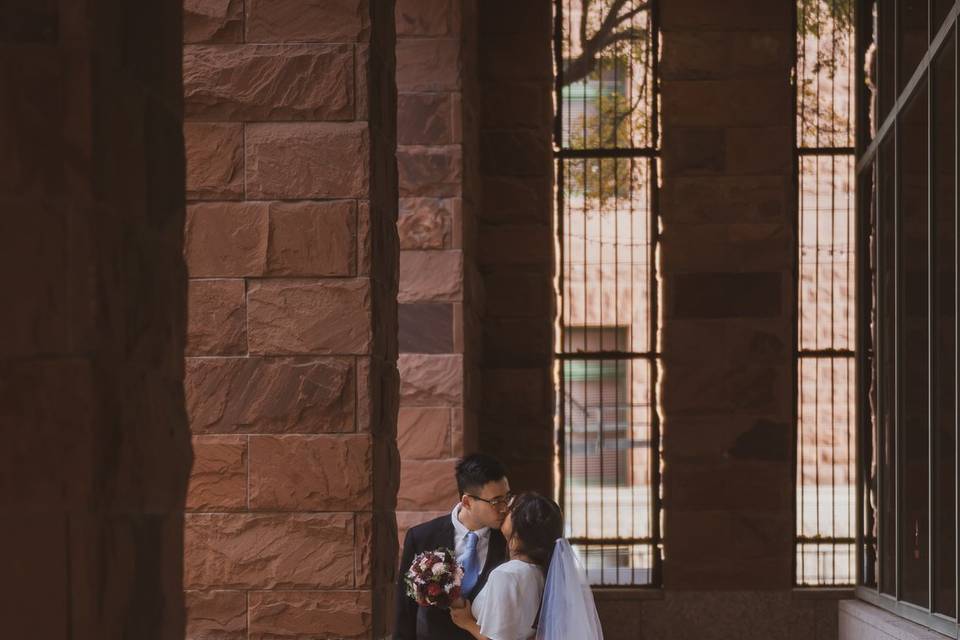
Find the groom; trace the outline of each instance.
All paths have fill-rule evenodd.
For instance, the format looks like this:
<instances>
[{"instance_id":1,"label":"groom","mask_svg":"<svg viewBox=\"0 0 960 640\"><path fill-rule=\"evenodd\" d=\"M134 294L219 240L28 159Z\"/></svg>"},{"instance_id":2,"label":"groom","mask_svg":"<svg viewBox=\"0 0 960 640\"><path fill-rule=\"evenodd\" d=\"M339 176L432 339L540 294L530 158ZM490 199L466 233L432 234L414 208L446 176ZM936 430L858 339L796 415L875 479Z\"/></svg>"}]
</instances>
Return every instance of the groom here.
<instances>
[{"instance_id":1,"label":"groom","mask_svg":"<svg viewBox=\"0 0 960 640\"><path fill-rule=\"evenodd\" d=\"M406 535L401 556L396 596L396 616L393 640L473 640L471 635L454 625L448 610L431 607L421 607L407 595L403 577L417 554L445 547L453 550L464 571L462 586L462 597L472 601L484 586L491 570L507 560L506 542L499 529L506 515L511 495L504 468L495 458L482 454L471 454L458 462L455 473L460 499L451 513L411 528Z\"/></svg>"}]
</instances>

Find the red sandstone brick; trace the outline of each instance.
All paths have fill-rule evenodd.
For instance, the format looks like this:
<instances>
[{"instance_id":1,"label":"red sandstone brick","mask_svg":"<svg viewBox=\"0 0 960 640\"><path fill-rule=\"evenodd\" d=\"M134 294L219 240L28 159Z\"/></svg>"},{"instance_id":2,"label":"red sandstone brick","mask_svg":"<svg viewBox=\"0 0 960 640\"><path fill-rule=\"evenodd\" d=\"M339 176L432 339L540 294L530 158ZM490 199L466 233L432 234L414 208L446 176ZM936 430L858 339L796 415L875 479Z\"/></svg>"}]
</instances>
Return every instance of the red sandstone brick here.
<instances>
[{"instance_id":1,"label":"red sandstone brick","mask_svg":"<svg viewBox=\"0 0 960 640\"><path fill-rule=\"evenodd\" d=\"M480 144L481 166L486 175L512 176L552 176L552 151L550 133L546 128L539 131L520 130L498 131L484 131L481 135Z\"/></svg>"},{"instance_id":2,"label":"red sandstone brick","mask_svg":"<svg viewBox=\"0 0 960 640\"><path fill-rule=\"evenodd\" d=\"M243 38L243 0L184 0L183 9L183 43L234 43L241 42Z\"/></svg>"},{"instance_id":3,"label":"red sandstone brick","mask_svg":"<svg viewBox=\"0 0 960 640\"><path fill-rule=\"evenodd\" d=\"M352 358L187 358L184 383L188 416L193 433L320 433L354 431L356 409L356 374Z\"/></svg>"},{"instance_id":4,"label":"red sandstone brick","mask_svg":"<svg viewBox=\"0 0 960 640\"><path fill-rule=\"evenodd\" d=\"M237 199L243 197L243 125L238 123L195 123L184 123L184 139L187 164L186 186L188 199L200 200L209 199Z\"/></svg>"},{"instance_id":5,"label":"red sandstone brick","mask_svg":"<svg viewBox=\"0 0 960 640\"><path fill-rule=\"evenodd\" d=\"M269 207L269 245L266 254L266 272L271 275L295 276L300 277L345 276L354 274L356 261L356 219L355 206L352 201L333 202L272 203Z\"/></svg>"},{"instance_id":6,"label":"red sandstone brick","mask_svg":"<svg viewBox=\"0 0 960 640\"><path fill-rule=\"evenodd\" d=\"M244 280L190 280L188 284L188 313L186 354L191 355L228 355L244 353L247 347L244 288Z\"/></svg>"},{"instance_id":7,"label":"red sandstone brick","mask_svg":"<svg viewBox=\"0 0 960 640\"><path fill-rule=\"evenodd\" d=\"M791 30L794 8L792 4L775 2L759 2L755 0L728 0L722 4L705 2L698 0L676 0L663 8L662 15L663 30L668 31L687 29L700 30L716 28L744 30L763 29L778 29Z\"/></svg>"},{"instance_id":8,"label":"red sandstone brick","mask_svg":"<svg viewBox=\"0 0 960 640\"><path fill-rule=\"evenodd\" d=\"M665 249L662 253L662 273L702 273L714 271L732 272L791 270L795 260L792 250L795 241L792 229L783 223L748 223L744 224L700 224L696 225L678 224L667 230L661 235Z\"/></svg>"},{"instance_id":9,"label":"red sandstone brick","mask_svg":"<svg viewBox=\"0 0 960 640\"><path fill-rule=\"evenodd\" d=\"M428 198L401 198L399 202L399 213L397 226L401 250L426 249L440 249L451 248L452 242L451 237L456 200L452 199Z\"/></svg>"},{"instance_id":10,"label":"red sandstone brick","mask_svg":"<svg viewBox=\"0 0 960 640\"><path fill-rule=\"evenodd\" d=\"M272 640L279 638L344 639L370 638L373 620L372 609L372 593L368 591L256 591L250 593L250 631L249 640Z\"/></svg>"},{"instance_id":11,"label":"red sandstone brick","mask_svg":"<svg viewBox=\"0 0 960 640\"><path fill-rule=\"evenodd\" d=\"M247 640L247 594L242 591L215 590L209 591L187 590L185 594L186 606L186 640Z\"/></svg>"},{"instance_id":12,"label":"red sandstone brick","mask_svg":"<svg viewBox=\"0 0 960 640\"><path fill-rule=\"evenodd\" d=\"M262 354L368 354L372 345L371 301L369 280L291 281L256 281L248 286L248 329L250 352Z\"/></svg>"},{"instance_id":13,"label":"red sandstone brick","mask_svg":"<svg viewBox=\"0 0 960 640\"><path fill-rule=\"evenodd\" d=\"M789 410L791 397L789 381L792 377L788 367L780 365L732 365L726 362L709 366L704 362L697 365L671 365L669 372L665 374L661 403L667 415L685 416L710 414L745 413L764 415L782 415Z\"/></svg>"},{"instance_id":14,"label":"red sandstone brick","mask_svg":"<svg viewBox=\"0 0 960 640\"><path fill-rule=\"evenodd\" d=\"M497 82L510 81L538 81L544 84L552 83L553 69L552 53L550 39L545 37L531 37L530 33L508 33L483 36L479 62L479 72L482 79L495 78Z\"/></svg>"},{"instance_id":15,"label":"red sandstone brick","mask_svg":"<svg viewBox=\"0 0 960 640\"><path fill-rule=\"evenodd\" d=\"M366 123L337 124L327 123L281 123L275 124L251 124L246 126L245 155L247 197L259 199L274 198L288 199L307 198L366 197L369 187L369 141Z\"/></svg>"},{"instance_id":16,"label":"red sandstone brick","mask_svg":"<svg viewBox=\"0 0 960 640\"><path fill-rule=\"evenodd\" d=\"M194 119L209 118L228 120L348 120L354 117L353 53L349 45L297 45L186 46L184 52L184 87L185 117Z\"/></svg>"},{"instance_id":17,"label":"red sandstone brick","mask_svg":"<svg viewBox=\"0 0 960 640\"><path fill-rule=\"evenodd\" d=\"M219 203L190 204L187 209L184 252L190 277L238 277L259 275L264 272L267 255L268 227L267 205L263 203L240 202L234 203Z\"/></svg>"},{"instance_id":18,"label":"red sandstone brick","mask_svg":"<svg viewBox=\"0 0 960 640\"><path fill-rule=\"evenodd\" d=\"M505 318L488 318L483 327L485 365L496 367L524 368L550 365L553 346L553 327L548 317L538 318L533 317Z\"/></svg>"},{"instance_id":19,"label":"red sandstone brick","mask_svg":"<svg viewBox=\"0 0 960 640\"><path fill-rule=\"evenodd\" d=\"M662 77L666 80L708 80L725 79L765 74L778 75L789 69L794 55L795 41L790 29L782 28L781 30L753 32L747 31L708 31L702 30L673 32L665 37L661 66Z\"/></svg>"},{"instance_id":20,"label":"red sandstone brick","mask_svg":"<svg viewBox=\"0 0 960 640\"><path fill-rule=\"evenodd\" d=\"M396 516L399 539L399 544L402 545L405 536L408 529L412 527L430 520L444 515L449 516L454 505L452 503L448 509L437 511L423 511L419 510L411 511L397 511Z\"/></svg>"},{"instance_id":21,"label":"red sandstone brick","mask_svg":"<svg viewBox=\"0 0 960 640\"><path fill-rule=\"evenodd\" d=\"M669 353L670 363L677 365L694 365L707 359L734 365L740 364L771 365L781 362L788 357L793 329L779 318L765 319L734 318L718 320L707 320L672 318L667 326L663 327L662 336L664 353Z\"/></svg>"},{"instance_id":22,"label":"red sandstone brick","mask_svg":"<svg viewBox=\"0 0 960 640\"><path fill-rule=\"evenodd\" d=\"M403 460L447 458L451 456L451 408L400 407L398 418L397 444Z\"/></svg>"},{"instance_id":23,"label":"red sandstone brick","mask_svg":"<svg viewBox=\"0 0 960 640\"><path fill-rule=\"evenodd\" d=\"M789 511L796 496L790 472L789 460L773 461L750 461L732 460L727 456L715 458L688 458L681 460L672 457L664 473L664 500L672 509L687 510L742 510L782 512ZM782 426L785 442L789 442L790 428L785 422Z\"/></svg>"},{"instance_id":24,"label":"red sandstone brick","mask_svg":"<svg viewBox=\"0 0 960 640\"><path fill-rule=\"evenodd\" d=\"M415 147L401 147L397 149L397 159L399 178L399 190L401 196L460 196L462 189L462 154L460 145L451 146Z\"/></svg>"},{"instance_id":25,"label":"red sandstone brick","mask_svg":"<svg viewBox=\"0 0 960 640\"><path fill-rule=\"evenodd\" d=\"M401 467L401 480L400 489L397 499L397 509L408 510L416 509L431 510L451 510L459 498L454 473L456 459L444 460L405 460Z\"/></svg>"},{"instance_id":26,"label":"red sandstone brick","mask_svg":"<svg viewBox=\"0 0 960 640\"><path fill-rule=\"evenodd\" d=\"M726 132L726 163L729 173L736 174L788 175L792 173L792 129L787 127L774 127L770 128L729 128Z\"/></svg>"},{"instance_id":27,"label":"red sandstone brick","mask_svg":"<svg viewBox=\"0 0 960 640\"><path fill-rule=\"evenodd\" d=\"M218 511L244 509L247 505L247 438L239 436L201 436L192 438L194 457L187 497L187 509L197 511Z\"/></svg>"},{"instance_id":28,"label":"red sandstone brick","mask_svg":"<svg viewBox=\"0 0 960 640\"><path fill-rule=\"evenodd\" d=\"M252 436L250 440L250 509L277 511L346 511L370 509L372 505L372 467L370 436L296 436Z\"/></svg>"},{"instance_id":29,"label":"red sandstone brick","mask_svg":"<svg viewBox=\"0 0 960 640\"><path fill-rule=\"evenodd\" d=\"M456 3L449 0L398 0L395 11L396 31L398 37L405 36L442 36L448 34L450 30L451 9Z\"/></svg>"},{"instance_id":30,"label":"red sandstone brick","mask_svg":"<svg viewBox=\"0 0 960 640\"><path fill-rule=\"evenodd\" d=\"M550 178L533 176L527 177L494 176L484 175L482 179L483 205L483 219L490 222L520 224L529 223L552 224L552 202L553 194Z\"/></svg>"},{"instance_id":31,"label":"red sandstone brick","mask_svg":"<svg viewBox=\"0 0 960 640\"><path fill-rule=\"evenodd\" d=\"M401 382L400 389L400 401L405 407L420 406L460 406L463 398L463 356L457 355L399 354L398 364Z\"/></svg>"},{"instance_id":32,"label":"red sandstone brick","mask_svg":"<svg viewBox=\"0 0 960 640\"><path fill-rule=\"evenodd\" d=\"M662 199L664 210L670 210L672 220L676 223L707 223L788 222L785 216L793 189L788 176L701 176L687 177L679 176L664 184Z\"/></svg>"},{"instance_id":33,"label":"red sandstone brick","mask_svg":"<svg viewBox=\"0 0 960 640\"><path fill-rule=\"evenodd\" d=\"M348 42L365 41L368 37L370 24L368 0L313 0L307 4L301 0L247 0L246 41L251 42Z\"/></svg>"},{"instance_id":34,"label":"red sandstone brick","mask_svg":"<svg viewBox=\"0 0 960 640\"><path fill-rule=\"evenodd\" d=\"M217 588L270 589L351 588L354 582L354 526L352 514L186 514L184 534L184 584L187 589Z\"/></svg>"},{"instance_id":35,"label":"red sandstone brick","mask_svg":"<svg viewBox=\"0 0 960 640\"><path fill-rule=\"evenodd\" d=\"M793 123L792 98L788 74L784 73L781 77L743 80L711 81L664 81L662 93L664 125L668 129L673 126L697 127L704 126L758 127L769 126L789 126Z\"/></svg>"},{"instance_id":36,"label":"red sandstone brick","mask_svg":"<svg viewBox=\"0 0 960 640\"><path fill-rule=\"evenodd\" d=\"M398 299L399 303L420 302L448 302L462 300L463 270L463 251L451 250L449 251L402 251L400 257L400 277Z\"/></svg>"},{"instance_id":37,"label":"red sandstone brick","mask_svg":"<svg viewBox=\"0 0 960 640\"><path fill-rule=\"evenodd\" d=\"M498 270L487 274L485 281L485 293L486 313L495 316L530 316L543 317L551 313L554 305L553 288L548 283L548 278L544 273L513 270Z\"/></svg>"},{"instance_id":38,"label":"red sandstone brick","mask_svg":"<svg viewBox=\"0 0 960 640\"><path fill-rule=\"evenodd\" d=\"M425 38L421 39L399 39L396 48L396 73L397 89L402 92L413 91L457 91L460 87L460 51L461 45L459 39L447 38Z\"/></svg>"},{"instance_id":39,"label":"red sandstone brick","mask_svg":"<svg viewBox=\"0 0 960 640\"><path fill-rule=\"evenodd\" d=\"M398 144L405 145L452 144L452 117L451 98L449 94L415 93L417 94L399 94L398 99L397 127L398 135Z\"/></svg>"}]
</instances>

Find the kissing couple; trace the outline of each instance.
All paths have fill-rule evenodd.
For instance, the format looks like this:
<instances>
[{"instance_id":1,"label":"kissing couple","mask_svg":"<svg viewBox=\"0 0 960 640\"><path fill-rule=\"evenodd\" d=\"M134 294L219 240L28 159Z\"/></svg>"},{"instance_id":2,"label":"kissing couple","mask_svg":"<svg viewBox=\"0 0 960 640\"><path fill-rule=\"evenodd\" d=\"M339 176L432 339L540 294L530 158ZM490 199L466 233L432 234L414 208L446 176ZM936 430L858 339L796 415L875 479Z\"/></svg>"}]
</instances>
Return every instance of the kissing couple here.
<instances>
[{"instance_id":1,"label":"kissing couple","mask_svg":"<svg viewBox=\"0 0 960 640\"><path fill-rule=\"evenodd\" d=\"M491 456L477 453L461 459L456 466L455 476L460 498L451 513L409 529L404 540L396 598L395 640L524 640L535 637L539 640L603 640L591 590L571 546L563 537L562 511L553 500L532 492L512 494L504 466ZM451 549L463 571L459 598L449 609L419 605L404 590L404 574L418 554L445 548Z\"/></svg>"}]
</instances>

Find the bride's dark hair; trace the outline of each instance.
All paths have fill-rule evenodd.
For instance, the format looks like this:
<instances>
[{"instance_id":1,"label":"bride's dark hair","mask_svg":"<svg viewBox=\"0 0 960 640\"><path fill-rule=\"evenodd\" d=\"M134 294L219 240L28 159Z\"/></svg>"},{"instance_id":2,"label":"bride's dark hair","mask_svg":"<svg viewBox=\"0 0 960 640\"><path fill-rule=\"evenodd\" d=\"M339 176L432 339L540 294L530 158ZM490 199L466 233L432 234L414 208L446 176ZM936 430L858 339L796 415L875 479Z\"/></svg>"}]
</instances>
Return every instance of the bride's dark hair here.
<instances>
[{"instance_id":1,"label":"bride's dark hair","mask_svg":"<svg viewBox=\"0 0 960 640\"><path fill-rule=\"evenodd\" d=\"M563 532L562 512L555 501L533 492L526 492L518 495L513 501L510 507L513 534L517 537L519 546L518 551L524 554L546 572L551 560L556 540L562 536Z\"/></svg>"}]
</instances>

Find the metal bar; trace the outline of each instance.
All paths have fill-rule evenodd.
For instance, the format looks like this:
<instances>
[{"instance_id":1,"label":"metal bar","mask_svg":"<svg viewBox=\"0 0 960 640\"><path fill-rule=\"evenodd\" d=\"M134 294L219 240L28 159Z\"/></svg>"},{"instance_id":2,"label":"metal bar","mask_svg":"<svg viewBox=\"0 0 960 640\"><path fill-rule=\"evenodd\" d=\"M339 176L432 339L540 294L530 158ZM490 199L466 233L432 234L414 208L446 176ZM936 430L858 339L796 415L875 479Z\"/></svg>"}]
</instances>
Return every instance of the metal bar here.
<instances>
[{"instance_id":1,"label":"metal bar","mask_svg":"<svg viewBox=\"0 0 960 640\"><path fill-rule=\"evenodd\" d=\"M848 358L852 358L856 355L856 351L852 349L802 349L797 351L797 357L802 358L834 358L839 359Z\"/></svg>"},{"instance_id":2,"label":"metal bar","mask_svg":"<svg viewBox=\"0 0 960 640\"><path fill-rule=\"evenodd\" d=\"M577 148L575 149L562 147L554 151L554 156L558 158L569 159L578 159L639 158L643 157L650 158L655 158L659 156L659 150L650 147L632 148Z\"/></svg>"},{"instance_id":3,"label":"metal bar","mask_svg":"<svg viewBox=\"0 0 960 640\"><path fill-rule=\"evenodd\" d=\"M652 360L660 357L660 353L648 352L610 351L599 351L595 352L586 352L558 353L554 356L562 360L608 360L645 359Z\"/></svg>"},{"instance_id":4,"label":"metal bar","mask_svg":"<svg viewBox=\"0 0 960 640\"><path fill-rule=\"evenodd\" d=\"M572 537L567 540L572 545L584 545L588 544L595 545L621 545L644 544L652 544L656 541L654 537Z\"/></svg>"},{"instance_id":5,"label":"metal bar","mask_svg":"<svg viewBox=\"0 0 960 640\"><path fill-rule=\"evenodd\" d=\"M935 467L934 446L934 400L933 396L934 384L934 350L934 298L933 283L936 266L934 241L933 188L933 177L935 170L933 150L934 97L933 93L934 75L934 67L931 67L927 80L927 141L927 273L927 434L927 509L927 609L932 613L935 607L933 559L935 555L934 542L934 471ZM928 0L928 38L931 29L932 9Z\"/></svg>"},{"instance_id":6,"label":"metal bar","mask_svg":"<svg viewBox=\"0 0 960 640\"><path fill-rule=\"evenodd\" d=\"M819 146L815 147L811 147L797 146L797 151L800 156L824 156L847 155L854 155L856 151L854 147Z\"/></svg>"},{"instance_id":7,"label":"metal bar","mask_svg":"<svg viewBox=\"0 0 960 640\"><path fill-rule=\"evenodd\" d=\"M565 322L566 298L564 294L565 280L564 276L565 240L564 236L565 230L564 220L565 214L565 175L563 160L555 160L557 184L557 216L558 262L557 286L559 292L558 337L561 348L565 339ZM563 1L559 0L553 4L555 10L553 38L555 73L555 96L554 147L561 147L563 143L563 98L562 94L563 82ZM566 459L565 451L566 437L566 377L562 364L557 371L558 378L557 423L555 430L555 442L559 479L555 492L558 505L565 505Z\"/></svg>"},{"instance_id":8,"label":"metal bar","mask_svg":"<svg viewBox=\"0 0 960 640\"><path fill-rule=\"evenodd\" d=\"M955 637L960 637L960 392L957 388L960 384L960 330L960 298L957 294L960 276L960 214L960 164L957 160L960 149L960 118L957 113L960 109L960 44L960 23L955 15L953 22L954 44L954 84L953 106L954 144L954 192L954 317L954 503L954 585L955 601L954 616L955 620L954 633ZM954 6L960 8L960 0Z\"/></svg>"}]
</instances>

